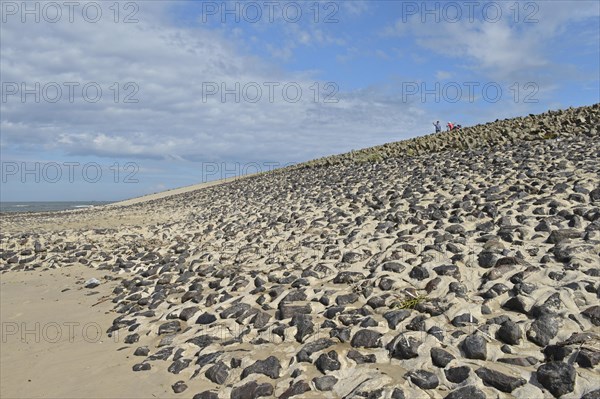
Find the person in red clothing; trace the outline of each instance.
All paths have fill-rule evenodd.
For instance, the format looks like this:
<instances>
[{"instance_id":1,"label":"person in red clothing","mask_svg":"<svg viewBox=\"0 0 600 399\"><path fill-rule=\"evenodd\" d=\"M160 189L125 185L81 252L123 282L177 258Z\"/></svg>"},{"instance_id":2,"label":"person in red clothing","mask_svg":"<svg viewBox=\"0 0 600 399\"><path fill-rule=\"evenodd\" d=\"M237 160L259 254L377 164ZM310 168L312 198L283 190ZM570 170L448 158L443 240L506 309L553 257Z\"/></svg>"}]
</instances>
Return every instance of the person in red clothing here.
<instances>
[{"instance_id":1,"label":"person in red clothing","mask_svg":"<svg viewBox=\"0 0 600 399\"><path fill-rule=\"evenodd\" d=\"M452 122L448 122L447 125L448 131L450 131L454 129L454 126Z\"/></svg>"}]
</instances>

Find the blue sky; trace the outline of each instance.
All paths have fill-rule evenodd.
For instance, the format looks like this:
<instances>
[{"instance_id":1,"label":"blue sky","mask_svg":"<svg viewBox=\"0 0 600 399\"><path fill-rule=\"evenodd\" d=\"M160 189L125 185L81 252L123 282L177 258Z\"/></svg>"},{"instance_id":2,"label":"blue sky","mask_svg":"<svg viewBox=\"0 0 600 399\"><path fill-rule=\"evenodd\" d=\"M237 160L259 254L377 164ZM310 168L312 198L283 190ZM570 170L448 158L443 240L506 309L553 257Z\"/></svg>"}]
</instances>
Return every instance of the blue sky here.
<instances>
[{"instance_id":1,"label":"blue sky","mask_svg":"<svg viewBox=\"0 0 600 399\"><path fill-rule=\"evenodd\" d=\"M63 3L2 1L0 35L1 120L0 152L2 164L1 201L117 200L228 176L276 167L337 153L431 133L433 120L469 125L554 109L600 102L600 1L445 2L402 1L243 2L143 1L121 2L82 2L71 10Z\"/></svg>"}]
</instances>

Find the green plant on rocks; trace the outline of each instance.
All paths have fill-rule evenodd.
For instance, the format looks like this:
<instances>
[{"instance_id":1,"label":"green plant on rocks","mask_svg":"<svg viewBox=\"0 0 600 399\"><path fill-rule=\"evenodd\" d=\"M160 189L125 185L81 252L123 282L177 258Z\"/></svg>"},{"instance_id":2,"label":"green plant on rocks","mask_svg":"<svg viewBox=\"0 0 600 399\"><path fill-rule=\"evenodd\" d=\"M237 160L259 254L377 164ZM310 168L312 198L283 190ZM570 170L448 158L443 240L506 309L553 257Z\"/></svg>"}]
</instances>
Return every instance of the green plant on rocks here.
<instances>
[{"instance_id":1,"label":"green plant on rocks","mask_svg":"<svg viewBox=\"0 0 600 399\"><path fill-rule=\"evenodd\" d=\"M546 132L542 137L542 139L546 140L555 139L558 137L558 134L551 132Z\"/></svg>"},{"instance_id":2,"label":"green plant on rocks","mask_svg":"<svg viewBox=\"0 0 600 399\"><path fill-rule=\"evenodd\" d=\"M424 295L419 295L419 296L412 298L408 298L401 301L397 301L391 304L390 308L409 309L413 309L418 305L421 303L429 301L430 299L428 296Z\"/></svg>"}]
</instances>

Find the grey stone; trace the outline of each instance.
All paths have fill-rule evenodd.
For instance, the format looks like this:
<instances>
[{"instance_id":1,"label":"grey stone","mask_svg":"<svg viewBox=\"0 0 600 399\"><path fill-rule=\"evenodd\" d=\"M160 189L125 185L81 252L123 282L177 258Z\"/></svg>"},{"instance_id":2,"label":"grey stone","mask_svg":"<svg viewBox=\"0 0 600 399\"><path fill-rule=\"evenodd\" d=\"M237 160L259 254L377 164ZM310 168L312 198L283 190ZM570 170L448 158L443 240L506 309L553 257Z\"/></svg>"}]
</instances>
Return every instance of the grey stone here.
<instances>
[{"instance_id":1,"label":"grey stone","mask_svg":"<svg viewBox=\"0 0 600 399\"><path fill-rule=\"evenodd\" d=\"M473 385L463 387L459 388L449 393L444 399L487 399L486 394Z\"/></svg>"},{"instance_id":2,"label":"grey stone","mask_svg":"<svg viewBox=\"0 0 600 399\"><path fill-rule=\"evenodd\" d=\"M425 370L416 370L408 373L405 376L406 379L410 379L413 383L422 389L432 389L436 388L439 384L439 380L437 376L433 373Z\"/></svg>"},{"instance_id":3,"label":"grey stone","mask_svg":"<svg viewBox=\"0 0 600 399\"><path fill-rule=\"evenodd\" d=\"M573 366L569 364L561 362L549 362L541 365L536 372L537 381L554 396L557 398L573 391L575 387L576 377L576 372Z\"/></svg>"},{"instance_id":4,"label":"grey stone","mask_svg":"<svg viewBox=\"0 0 600 399\"><path fill-rule=\"evenodd\" d=\"M434 365L441 368L445 368L451 361L455 359L455 356L444 350L440 348L433 347L430 351L431 358Z\"/></svg>"},{"instance_id":5,"label":"grey stone","mask_svg":"<svg viewBox=\"0 0 600 399\"><path fill-rule=\"evenodd\" d=\"M313 381L317 390L322 391L331 391L335 385L338 381L339 380L335 377L333 376L329 376L325 375L327 376L315 377Z\"/></svg>"},{"instance_id":6,"label":"grey stone","mask_svg":"<svg viewBox=\"0 0 600 399\"><path fill-rule=\"evenodd\" d=\"M355 347L374 348L378 347L381 345L380 341L382 334L378 332L366 329L362 329L357 332L353 337L351 341L351 346L357 348Z\"/></svg>"},{"instance_id":7,"label":"grey stone","mask_svg":"<svg viewBox=\"0 0 600 399\"><path fill-rule=\"evenodd\" d=\"M260 397L268 397L273 395L273 386L268 383L264 383L258 384L255 380L238 387L234 387L231 392L231 399L254 399Z\"/></svg>"},{"instance_id":8,"label":"grey stone","mask_svg":"<svg viewBox=\"0 0 600 399\"><path fill-rule=\"evenodd\" d=\"M229 375L229 368L226 364L221 361L217 362L205 372L205 377L214 383L221 385L225 383Z\"/></svg>"},{"instance_id":9,"label":"grey stone","mask_svg":"<svg viewBox=\"0 0 600 399\"><path fill-rule=\"evenodd\" d=\"M241 375L241 379L245 378L249 375L255 373L259 374L263 374L273 379L279 378L281 367L279 360L274 356L270 356L264 360L259 360L250 366L246 367L243 371Z\"/></svg>"},{"instance_id":10,"label":"grey stone","mask_svg":"<svg viewBox=\"0 0 600 399\"><path fill-rule=\"evenodd\" d=\"M478 359L485 360L487 356L487 344L485 339L481 335L477 334L474 334L467 337L462 343L462 348L464 353L467 358L474 359Z\"/></svg>"},{"instance_id":11,"label":"grey stone","mask_svg":"<svg viewBox=\"0 0 600 399\"><path fill-rule=\"evenodd\" d=\"M515 389L527 383L526 379L521 378L513 377L494 370L487 368L483 367L476 370L475 372L484 383L486 385L491 386L503 392L510 393Z\"/></svg>"}]
</instances>

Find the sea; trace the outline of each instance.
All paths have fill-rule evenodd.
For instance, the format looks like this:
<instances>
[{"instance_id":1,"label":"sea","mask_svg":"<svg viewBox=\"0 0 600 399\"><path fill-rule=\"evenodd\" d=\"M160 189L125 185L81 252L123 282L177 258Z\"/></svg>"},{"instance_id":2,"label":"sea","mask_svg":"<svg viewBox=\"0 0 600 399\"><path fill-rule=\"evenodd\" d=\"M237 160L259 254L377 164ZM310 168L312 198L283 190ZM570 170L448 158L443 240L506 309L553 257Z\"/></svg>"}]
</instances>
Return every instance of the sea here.
<instances>
[{"instance_id":1,"label":"sea","mask_svg":"<svg viewBox=\"0 0 600 399\"><path fill-rule=\"evenodd\" d=\"M0 213L31 212L41 212L62 211L67 210L82 209L111 203L112 202L100 201L72 201L70 202L0 202Z\"/></svg>"}]
</instances>

